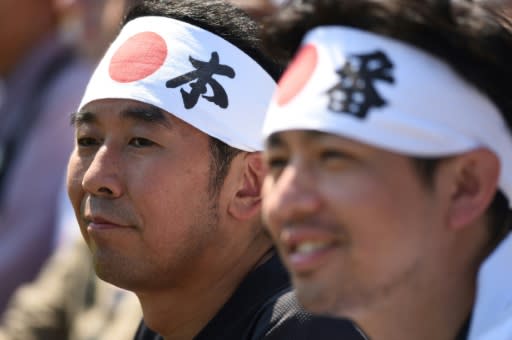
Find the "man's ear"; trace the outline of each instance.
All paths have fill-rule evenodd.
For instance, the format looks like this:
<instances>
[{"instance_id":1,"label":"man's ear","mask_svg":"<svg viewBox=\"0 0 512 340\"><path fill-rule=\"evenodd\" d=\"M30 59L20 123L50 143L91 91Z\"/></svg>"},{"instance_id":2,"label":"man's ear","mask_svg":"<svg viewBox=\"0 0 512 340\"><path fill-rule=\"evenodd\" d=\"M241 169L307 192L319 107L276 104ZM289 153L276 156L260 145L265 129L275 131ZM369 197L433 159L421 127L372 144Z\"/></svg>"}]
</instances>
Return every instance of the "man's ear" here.
<instances>
[{"instance_id":1,"label":"man's ear","mask_svg":"<svg viewBox=\"0 0 512 340\"><path fill-rule=\"evenodd\" d=\"M449 170L453 176L451 183L451 190L449 220L449 226L454 229L461 229L470 224L482 216L490 205L498 189L498 185L500 170L500 162L497 156L490 150L484 148L480 148L455 157L449 166Z\"/></svg>"},{"instance_id":2,"label":"man's ear","mask_svg":"<svg viewBox=\"0 0 512 340\"><path fill-rule=\"evenodd\" d=\"M250 153L245 153L243 161L243 172L240 178L236 192L228 208L229 213L236 218L242 220L246 220L260 213L261 203L261 188L264 176L264 169L262 156L260 152L254 152Z\"/></svg>"}]
</instances>

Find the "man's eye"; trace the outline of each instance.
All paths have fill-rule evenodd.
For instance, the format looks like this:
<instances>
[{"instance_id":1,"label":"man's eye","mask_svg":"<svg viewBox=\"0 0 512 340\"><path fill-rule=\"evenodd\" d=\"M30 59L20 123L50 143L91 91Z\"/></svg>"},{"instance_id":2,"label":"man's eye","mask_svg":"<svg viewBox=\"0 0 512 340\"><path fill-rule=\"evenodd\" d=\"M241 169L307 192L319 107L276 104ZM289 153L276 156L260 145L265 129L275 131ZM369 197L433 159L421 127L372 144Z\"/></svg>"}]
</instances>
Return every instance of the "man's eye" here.
<instances>
[{"instance_id":1,"label":"man's eye","mask_svg":"<svg viewBox=\"0 0 512 340\"><path fill-rule=\"evenodd\" d=\"M130 145L139 148L147 147L155 145L155 143L150 140L143 138L138 137L136 138L132 138L130 141Z\"/></svg>"},{"instance_id":2,"label":"man's eye","mask_svg":"<svg viewBox=\"0 0 512 340\"><path fill-rule=\"evenodd\" d=\"M321 152L320 156L322 160L328 161L329 160L340 160L347 159L347 155L346 153L335 150L326 150L322 152Z\"/></svg>"},{"instance_id":3,"label":"man's eye","mask_svg":"<svg viewBox=\"0 0 512 340\"><path fill-rule=\"evenodd\" d=\"M94 138L88 137L81 137L77 139L77 142L78 146L85 147L95 146L98 145L98 141Z\"/></svg>"}]
</instances>

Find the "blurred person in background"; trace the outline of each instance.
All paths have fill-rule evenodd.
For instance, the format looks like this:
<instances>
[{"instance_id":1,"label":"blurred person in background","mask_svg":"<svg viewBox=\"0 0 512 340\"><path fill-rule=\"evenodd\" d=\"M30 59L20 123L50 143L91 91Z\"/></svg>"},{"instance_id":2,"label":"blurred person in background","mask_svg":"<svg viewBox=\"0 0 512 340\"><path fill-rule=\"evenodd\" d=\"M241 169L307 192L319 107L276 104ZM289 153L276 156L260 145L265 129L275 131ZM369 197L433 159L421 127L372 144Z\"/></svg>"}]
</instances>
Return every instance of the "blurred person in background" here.
<instances>
[{"instance_id":1,"label":"blurred person in background","mask_svg":"<svg viewBox=\"0 0 512 340\"><path fill-rule=\"evenodd\" d=\"M64 174L66 161L72 146L72 130L69 125L69 112L75 110L92 68L78 56L70 45L63 41L59 29L60 12L56 0L1 0L0 5L0 42L2 49L0 56L0 135L0 312L1 315L11 294L22 283L32 280L37 274L41 266L56 246L57 240L56 230L57 198Z\"/></svg>"},{"instance_id":2,"label":"blurred person in background","mask_svg":"<svg viewBox=\"0 0 512 340\"><path fill-rule=\"evenodd\" d=\"M96 63L119 30L121 21L127 9L137 2L137 0L55 0L59 2L61 7L65 9L67 13L66 18L63 23L64 29L64 34L70 39L78 42L77 47L80 53Z\"/></svg>"},{"instance_id":3,"label":"blurred person in background","mask_svg":"<svg viewBox=\"0 0 512 340\"><path fill-rule=\"evenodd\" d=\"M132 339L142 314L138 300L133 293L120 289L101 280L96 276L87 246L79 234L79 229L65 190L61 195L58 209L57 236L61 245L43 266L41 272L33 282L23 284L12 297L0 323L0 340L106 340L110 339L123 340ZM58 3L60 11L63 15L60 34L63 39L78 46L79 53L83 55L92 63L96 62L110 42L118 28L125 9L136 1L122 0L93 1L79 0L64 1ZM61 112L68 122L69 113L77 109L73 107L70 112Z\"/></svg>"},{"instance_id":4,"label":"blurred person in background","mask_svg":"<svg viewBox=\"0 0 512 340\"><path fill-rule=\"evenodd\" d=\"M95 274L89 251L83 240L77 239L72 246L62 247L50 258L35 281L29 284L22 285L15 293L5 312L4 319L0 325L0 340L128 340L133 338L136 329L142 316L140 305L135 295L130 292L122 290L99 279Z\"/></svg>"}]
</instances>

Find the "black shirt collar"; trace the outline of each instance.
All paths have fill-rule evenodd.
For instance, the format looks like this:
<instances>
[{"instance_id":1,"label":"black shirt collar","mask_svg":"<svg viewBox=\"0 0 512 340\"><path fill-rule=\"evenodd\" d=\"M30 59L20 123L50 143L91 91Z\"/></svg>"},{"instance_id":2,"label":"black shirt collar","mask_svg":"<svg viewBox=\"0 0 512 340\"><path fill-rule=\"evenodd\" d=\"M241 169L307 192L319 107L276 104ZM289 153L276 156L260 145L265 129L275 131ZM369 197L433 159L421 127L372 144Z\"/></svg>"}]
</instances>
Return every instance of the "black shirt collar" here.
<instances>
[{"instance_id":1,"label":"black shirt collar","mask_svg":"<svg viewBox=\"0 0 512 340\"><path fill-rule=\"evenodd\" d=\"M291 289L288 274L275 253L270 259L247 275L231 297L216 315L194 339L201 340L222 338L229 339L229 334L238 335L242 334L249 326L253 318L256 311L269 299L280 292Z\"/></svg>"}]
</instances>

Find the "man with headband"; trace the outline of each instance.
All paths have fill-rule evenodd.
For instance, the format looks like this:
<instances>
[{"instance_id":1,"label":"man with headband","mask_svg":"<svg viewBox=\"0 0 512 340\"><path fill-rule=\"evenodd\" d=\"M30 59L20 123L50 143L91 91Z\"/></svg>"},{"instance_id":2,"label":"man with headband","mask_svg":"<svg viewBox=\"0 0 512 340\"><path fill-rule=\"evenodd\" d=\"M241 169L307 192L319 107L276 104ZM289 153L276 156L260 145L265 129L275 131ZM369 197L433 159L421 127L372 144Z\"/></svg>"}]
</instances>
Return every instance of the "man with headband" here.
<instances>
[{"instance_id":1,"label":"man with headband","mask_svg":"<svg viewBox=\"0 0 512 340\"><path fill-rule=\"evenodd\" d=\"M83 236L92 252L96 273L104 280L136 293L143 309L144 322L135 337L143 339L308 339L329 329L333 335L340 331L350 339L361 339L359 332L349 323L332 319L314 318L302 311L291 293L287 272L281 265L262 224L260 216L260 189L263 178L260 139L260 129L280 68L260 51L257 25L239 10L221 1L186 0L182 1L144 1L130 10L121 31L100 62L89 83L78 112L72 116L76 140L68 170L68 190Z\"/></svg>"},{"instance_id":2,"label":"man with headband","mask_svg":"<svg viewBox=\"0 0 512 340\"><path fill-rule=\"evenodd\" d=\"M512 106L509 83L512 76L512 36L499 12L467 1L318 0L297 2L284 9L268 25L267 36L272 46L303 43L279 84L264 124L265 151L264 156L268 171L263 187L263 215L292 278L300 302L311 312L353 319L372 340L423 339L512 339L510 324L512 314L511 273L512 240L509 235L512 199Z\"/></svg>"}]
</instances>

